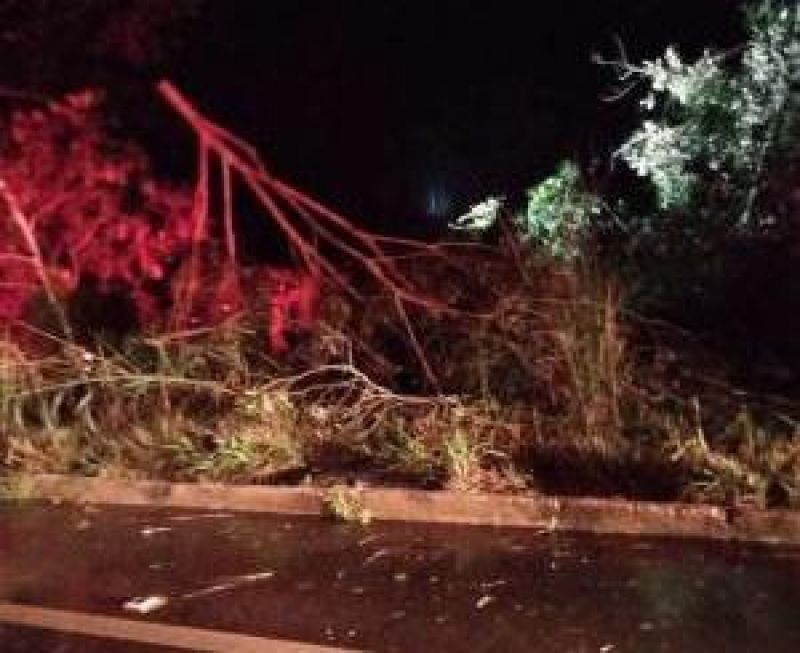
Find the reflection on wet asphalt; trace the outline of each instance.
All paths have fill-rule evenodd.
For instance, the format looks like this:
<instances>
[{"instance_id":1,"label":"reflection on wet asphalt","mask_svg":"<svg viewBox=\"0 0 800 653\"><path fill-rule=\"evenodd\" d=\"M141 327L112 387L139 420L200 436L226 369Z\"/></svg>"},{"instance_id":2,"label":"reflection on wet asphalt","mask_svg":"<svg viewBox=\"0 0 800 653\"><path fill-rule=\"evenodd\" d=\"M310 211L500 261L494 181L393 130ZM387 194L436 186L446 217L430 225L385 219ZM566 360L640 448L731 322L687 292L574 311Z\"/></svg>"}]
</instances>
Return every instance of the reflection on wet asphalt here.
<instances>
[{"instance_id":1,"label":"reflection on wet asphalt","mask_svg":"<svg viewBox=\"0 0 800 653\"><path fill-rule=\"evenodd\" d=\"M639 651L800 651L800 552L711 543L553 534L521 530L372 523L367 529L308 518L146 509L56 507L35 505L0 507L0 600L17 602L377 651L594 651L598 652Z\"/></svg>"}]
</instances>

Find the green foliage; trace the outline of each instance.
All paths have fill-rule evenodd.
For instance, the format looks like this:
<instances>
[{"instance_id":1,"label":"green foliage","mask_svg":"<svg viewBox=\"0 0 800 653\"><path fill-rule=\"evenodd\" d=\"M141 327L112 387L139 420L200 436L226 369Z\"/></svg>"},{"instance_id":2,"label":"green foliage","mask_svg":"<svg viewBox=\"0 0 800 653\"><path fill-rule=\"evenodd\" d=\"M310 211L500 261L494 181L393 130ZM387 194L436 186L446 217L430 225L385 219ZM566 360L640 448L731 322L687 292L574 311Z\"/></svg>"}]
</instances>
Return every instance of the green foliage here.
<instances>
[{"instance_id":1,"label":"green foliage","mask_svg":"<svg viewBox=\"0 0 800 653\"><path fill-rule=\"evenodd\" d=\"M717 60L707 52L694 64L684 64L675 49L670 46L662 58L644 63L640 73L651 84L651 91L641 103L648 113L663 112L663 119L659 121L648 118L618 152L638 175L649 178L656 187L662 208L685 206L689 201L698 177L689 164L703 155L706 148L713 140L706 141L706 126L720 131L725 123L730 123L731 115L722 116L722 112L729 114L729 95ZM712 124L704 119L703 113L719 112ZM717 160L709 161L709 166L719 165ZM675 117L677 107L681 108L681 113ZM727 138L722 140L718 145L725 145Z\"/></svg>"},{"instance_id":2,"label":"green foliage","mask_svg":"<svg viewBox=\"0 0 800 653\"><path fill-rule=\"evenodd\" d=\"M576 258L581 252L589 233L589 228L595 224L603 212L603 206L599 198L584 189L579 168L574 162L566 161L560 164L555 173L529 190L527 194L527 204L524 214L518 215L518 224L524 237L543 247L548 253L558 259L570 260Z\"/></svg>"},{"instance_id":3,"label":"green foliage","mask_svg":"<svg viewBox=\"0 0 800 653\"><path fill-rule=\"evenodd\" d=\"M554 259L565 261L573 260L583 251L591 231L597 226L605 208L600 198L586 190L580 170L576 163L568 160L560 163L554 173L527 191L526 204L522 210L513 215L514 224L523 241L537 246ZM498 223L505 208L505 198L490 196L450 223L452 229L476 236L486 233Z\"/></svg>"},{"instance_id":4,"label":"green foliage","mask_svg":"<svg viewBox=\"0 0 800 653\"><path fill-rule=\"evenodd\" d=\"M620 74L626 78L636 75L649 89L641 103L647 115L640 127L619 150L619 154L638 175L649 179L655 187L661 209L700 209L716 203L716 217L726 217L732 227L748 230L760 227L770 218L754 210L762 181L770 166L796 144L800 115L800 7L775 0L763 0L747 12L749 40L738 52L726 54L713 54L707 51L693 63L684 62L675 48L670 47L662 57L635 67L624 62L620 64Z\"/></svg>"}]
</instances>

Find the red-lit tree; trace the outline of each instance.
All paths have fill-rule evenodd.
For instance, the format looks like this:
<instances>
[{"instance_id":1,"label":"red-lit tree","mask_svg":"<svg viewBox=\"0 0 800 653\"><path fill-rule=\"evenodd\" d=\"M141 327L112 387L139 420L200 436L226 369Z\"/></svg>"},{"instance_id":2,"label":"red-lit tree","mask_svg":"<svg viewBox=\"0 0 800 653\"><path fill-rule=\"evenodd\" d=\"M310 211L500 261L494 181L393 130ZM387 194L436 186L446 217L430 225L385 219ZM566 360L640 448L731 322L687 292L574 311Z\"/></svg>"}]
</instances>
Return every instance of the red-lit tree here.
<instances>
[{"instance_id":1,"label":"red-lit tree","mask_svg":"<svg viewBox=\"0 0 800 653\"><path fill-rule=\"evenodd\" d=\"M152 181L144 153L133 145L112 140L103 128L100 93L86 90L36 110L13 113L5 131L6 137L2 153L0 215L0 316L3 321L23 320L33 298L42 291L68 297L81 285L90 285L102 293L121 290L133 302L141 323L148 323L159 316L154 287L165 279L171 262L190 249L192 234L190 226L191 198L185 191Z\"/></svg>"},{"instance_id":2,"label":"red-lit tree","mask_svg":"<svg viewBox=\"0 0 800 653\"><path fill-rule=\"evenodd\" d=\"M0 321L7 323L26 319L33 300L44 295L55 305L59 296L70 299L78 288L127 297L134 307L140 327L177 330L211 325L246 307L236 248L233 179L258 200L266 219L274 221L295 255L296 268L277 274L268 268L254 276L268 308L269 346L275 354L287 349L286 333L295 327L310 329L321 279L357 296L338 262L348 260L371 276L392 297L427 375L433 379L406 315L408 305L447 312L447 305L417 290L396 264L401 258L446 255L435 246L372 234L266 171L253 148L202 115L167 81L157 87L168 103L185 119L197 137L197 177L193 193L154 181L141 148L113 139L103 127L100 94L87 90L36 110L16 112L7 126L0 181Z\"/></svg>"}]
</instances>

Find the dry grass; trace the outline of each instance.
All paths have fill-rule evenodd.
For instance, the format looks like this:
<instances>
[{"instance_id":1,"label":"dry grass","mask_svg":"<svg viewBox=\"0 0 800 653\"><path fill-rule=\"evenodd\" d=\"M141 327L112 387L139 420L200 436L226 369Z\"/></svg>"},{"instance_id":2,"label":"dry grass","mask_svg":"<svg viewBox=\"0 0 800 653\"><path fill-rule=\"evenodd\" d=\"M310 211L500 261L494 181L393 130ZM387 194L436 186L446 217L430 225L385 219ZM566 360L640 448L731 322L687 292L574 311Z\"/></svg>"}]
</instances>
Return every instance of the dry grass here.
<instances>
[{"instance_id":1,"label":"dry grass","mask_svg":"<svg viewBox=\"0 0 800 653\"><path fill-rule=\"evenodd\" d=\"M652 359L640 355L636 330L643 327L622 314L619 290L595 271L564 270L549 264L472 251L452 260L448 274L439 274L434 263L411 263L409 272L434 295L449 296L462 312L410 314L417 346L408 343L408 327L390 310L391 298L366 288L361 303L329 293L317 333L284 362L272 361L261 352L262 335L240 321L209 331L154 338L131 337L118 347L80 345L48 336L47 354L33 355L5 339L0 346L0 421L2 465L6 473L55 472L130 478L240 482L398 483L465 490L534 491L624 495L649 498L752 502L761 505L796 505L800 499L800 449L791 409L751 411L739 395L733 412L732 392L704 391L696 401L697 386L676 386L660 376ZM421 370L420 351L432 379Z\"/></svg>"}]
</instances>

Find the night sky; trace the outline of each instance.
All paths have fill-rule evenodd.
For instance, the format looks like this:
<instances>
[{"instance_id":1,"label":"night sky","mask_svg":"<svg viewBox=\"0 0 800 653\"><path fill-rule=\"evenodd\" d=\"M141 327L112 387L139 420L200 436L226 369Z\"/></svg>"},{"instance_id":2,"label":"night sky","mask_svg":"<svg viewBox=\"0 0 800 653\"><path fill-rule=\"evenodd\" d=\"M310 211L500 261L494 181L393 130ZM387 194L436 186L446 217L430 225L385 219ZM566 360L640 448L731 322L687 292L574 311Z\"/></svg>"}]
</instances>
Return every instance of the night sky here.
<instances>
[{"instance_id":1,"label":"night sky","mask_svg":"<svg viewBox=\"0 0 800 653\"><path fill-rule=\"evenodd\" d=\"M160 104L128 101L149 94L152 80L166 75L191 96L205 112L257 145L270 169L350 215L376 225L420 224L458 212L490 194L516 194L542 177L562 157L604 157L633 125L635 101L608 103L600 99L614 83L610 71L591 63L592 53L615 56L615 34L622 39L632 60L656 56L671 42L692 55L708 44L723 49L741 41L741 2L732 0L573 0L502 2L442 0L369 2L353 0L205 0L187 26L176 54L149 65L124 67L106 57L90 64L78 57L63 64L57 80L77 87L96 80L123 89L121 110L141 133L150 129L148 147L176 153L192 143L168 135L177 126L155 114L170 111ZM39 56L66 57L42 48ZM87 47L76 40L73 50Z\"/></svg>"}]
</instances>

